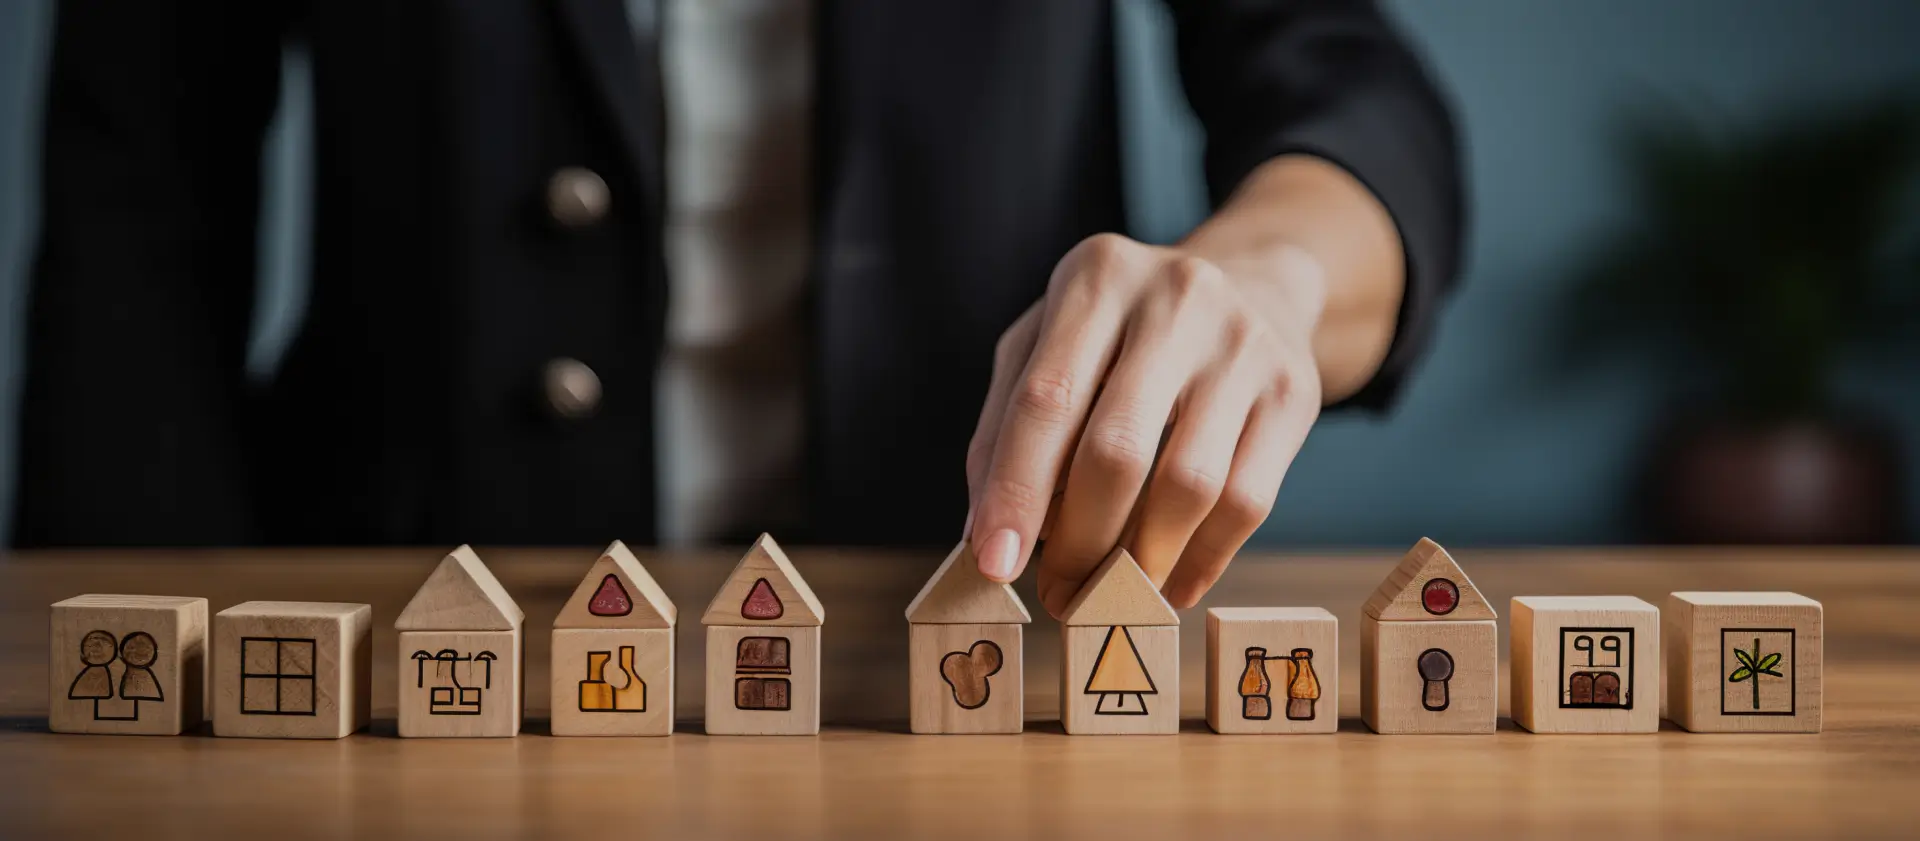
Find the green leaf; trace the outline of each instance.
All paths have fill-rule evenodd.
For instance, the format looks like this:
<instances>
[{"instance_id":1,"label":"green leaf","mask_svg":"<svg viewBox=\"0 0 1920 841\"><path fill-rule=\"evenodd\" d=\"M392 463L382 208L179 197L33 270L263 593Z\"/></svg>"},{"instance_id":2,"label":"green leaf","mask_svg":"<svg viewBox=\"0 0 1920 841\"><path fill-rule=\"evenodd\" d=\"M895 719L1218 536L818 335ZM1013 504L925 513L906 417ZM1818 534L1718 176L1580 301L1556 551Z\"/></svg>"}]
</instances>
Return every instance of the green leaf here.
<instances>
[{"instance_id":1,"label":"green leaf","mask_svg":"<svg viewBox=\"0 0 1920 841\"><path fill-rule=\"evenodd\" d=\"M1740 649L1736 647L1734 651L1736 658L1744 667L1751 668L1755 666L1755 661L1753 655L1744 650Z\"/></svg>"},{"instance_id":2,"label":"green leaf","mask_svg":"<svg viewBox=\"0 0 1920 841\"><path fill-rule=\"evenodd\" d=\"M1728 678L1728 682L1740 682L1750 679L1754 676L1748 667L1743 666L1736 669Z\"/></svg>"},{"instance_id":3,"label":"green leaf","mask_svg":"<svg viewBox=\"0 0 1920 841\"><path fill-rule=\"evenodd\" d=\"M1771 653L1762 658L1756 667L1756 670L1764 671L1772 669L1782 661L1782 653Z\"/></svg>"},{"instance_id":4,"label":"green leaf","mask_svg":"<svg viewBox=\"0 0 1920 841\"><path fill-rule=\"evenodd\" d=\"M1775 671L1762 669L1755 674L1762 674L1785 678L1782 673Z\"/></svg>"}]
</instances>

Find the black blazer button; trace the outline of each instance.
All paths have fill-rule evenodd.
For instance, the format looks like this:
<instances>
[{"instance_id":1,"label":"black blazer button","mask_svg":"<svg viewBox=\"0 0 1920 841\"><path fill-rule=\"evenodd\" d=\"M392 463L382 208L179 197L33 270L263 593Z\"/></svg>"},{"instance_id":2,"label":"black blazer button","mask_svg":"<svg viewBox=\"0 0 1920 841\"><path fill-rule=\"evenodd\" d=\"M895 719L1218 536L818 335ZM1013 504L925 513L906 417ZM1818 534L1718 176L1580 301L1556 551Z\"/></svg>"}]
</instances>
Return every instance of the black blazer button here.
<instances>
[{"instance_id":1,"label":"black blazer button","mask_svg":"<svg viewBox=\"0 0 1920 841\"><path fill-rule=\"evenodd\" d=\"M597 224L608 214L611 198L608 185L597 173L583 167L564 167L548 178L546 190L546 209L551 220L560 228L581 229Z\"/></svg>"},{"instance_id":2,"label":"black blazer button","mask_svg":"<svg viewBox=\"0 0 1920 841\"><path fill-rule=\"evenodd\" d=\"M544 391L548 409L557 417L564 420L580 420L592 416L601 402L602 384L595 371L584 363L572 358L557 358L547 363L544 373Z\"/></svg>"}]
</instances>

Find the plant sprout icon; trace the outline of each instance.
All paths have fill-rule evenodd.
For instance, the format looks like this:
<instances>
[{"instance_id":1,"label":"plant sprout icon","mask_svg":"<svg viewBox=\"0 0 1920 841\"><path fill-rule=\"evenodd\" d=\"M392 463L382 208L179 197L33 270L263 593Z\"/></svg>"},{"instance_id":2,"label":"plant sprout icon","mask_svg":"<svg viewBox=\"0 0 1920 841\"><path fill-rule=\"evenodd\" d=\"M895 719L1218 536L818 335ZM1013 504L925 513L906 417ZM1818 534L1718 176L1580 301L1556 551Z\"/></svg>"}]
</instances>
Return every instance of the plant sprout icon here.
<instances>
[{"instance_id":1,"label":"plant sprout icon","mask_svg":"<svg viewBox=\"0 0 1920 841\"><path fill-rule=\"evenodd\" d=\"M1776 652L1760 656L1760 640L1755 637L1752 652L1734 648L1734 654L1740 664L1726 679L1731 683L1746 681L1752 686L1753 708L1757 711L1760 707L1760 696L1759 675L1766 675L1784 678L1783 674L1776 670L1782 659L1782 653Z\"/></svg>"}]
</instances>

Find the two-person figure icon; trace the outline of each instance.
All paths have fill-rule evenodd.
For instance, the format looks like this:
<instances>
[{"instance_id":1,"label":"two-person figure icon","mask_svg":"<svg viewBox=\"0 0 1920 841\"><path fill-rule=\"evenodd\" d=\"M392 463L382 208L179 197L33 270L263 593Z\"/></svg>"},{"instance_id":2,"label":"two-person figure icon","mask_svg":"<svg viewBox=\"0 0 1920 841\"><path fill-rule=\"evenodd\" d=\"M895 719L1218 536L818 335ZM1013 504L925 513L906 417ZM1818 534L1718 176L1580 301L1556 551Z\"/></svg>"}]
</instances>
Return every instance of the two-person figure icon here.
<instances>
[{"instance_id":1,"label":"two-person figure icon","mask_svg":"<svg viewBox=\"0 0 1920 841\"><path fill-rule=\"evenodd\" d=\"M151 669L158 656L156 641L149 633L138 631L129 634L121 641L108 631L96 630L87 633L80 642L80 658L84 667L70 686L68 698L72 700L92 700L94 704L94 719L106 721L138 721L140 701L164 701L160 684ZM111 665L117 660L122 664L117 690ZM102 701L109 702L103 710Z\"/></svg>"}]
</instances>

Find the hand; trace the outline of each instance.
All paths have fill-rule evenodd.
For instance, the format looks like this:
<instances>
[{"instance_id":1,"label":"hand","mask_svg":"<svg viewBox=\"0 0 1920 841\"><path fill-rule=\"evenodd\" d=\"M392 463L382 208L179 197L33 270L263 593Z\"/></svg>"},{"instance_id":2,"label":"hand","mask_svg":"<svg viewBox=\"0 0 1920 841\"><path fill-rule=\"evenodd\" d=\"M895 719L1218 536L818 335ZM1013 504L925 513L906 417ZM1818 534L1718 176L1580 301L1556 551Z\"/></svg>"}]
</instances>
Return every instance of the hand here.
<instances>
[{"instance_id":1,"label":"hand","mask_svg":"<svg viewBox=\"0 0 1920 841\"><path fill-rule=\"evenodd\" d=\"M999 339L989 393L967 456L970 537L983 573L998 582L1018 578L1037 539L1046 539L1036 580L1040 599L1056 618L1112 547L1124 544L1167 598L1178 607L1194 606L1269 513L1283 477L1319 413L1323 395L1312 342L1326 297L1324 271L1301 248L1281 247L1238 279L1232 269L1176 248L1144 245L1116 235L1098 235L1082 242L1058 263L1044 296Z\"/></svg>"}]
</instances>

